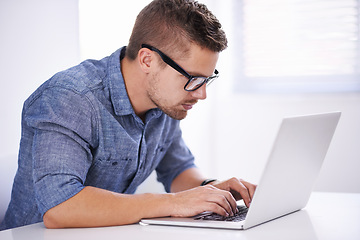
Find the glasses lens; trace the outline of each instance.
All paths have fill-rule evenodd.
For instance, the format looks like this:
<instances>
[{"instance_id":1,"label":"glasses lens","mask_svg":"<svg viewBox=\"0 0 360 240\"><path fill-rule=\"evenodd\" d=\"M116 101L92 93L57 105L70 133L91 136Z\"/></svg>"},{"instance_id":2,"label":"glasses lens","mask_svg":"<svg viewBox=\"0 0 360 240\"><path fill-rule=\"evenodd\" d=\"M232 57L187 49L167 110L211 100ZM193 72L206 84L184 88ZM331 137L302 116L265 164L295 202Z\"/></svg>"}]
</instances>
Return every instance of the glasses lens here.
<instances>
[{"instance_id":1,"label":"glasses lens","mask_svg":"<svg viewBox=\"0 0 360 240\"><path fill-rule=\"evenodd\" d=\"M188 91L194 91L201 87L205 82L207 86L211 84L213 81L219 77L218 73L220 73L215 69L214 75L210 77L206 78L207 77L192 77L185 86L185 90Z\"/></svg>"},{"instance_id":2,"label":"glasses lens","mask_svg":"<svg viewBox=\"0 0 360 240\"><path fill-rule=\"evenodd\" d=\"M203 85L207 78L201 77L195 77L191 79L186 86L185 89L189 91L195 90L199 88Z\"/></svg>"},{"instance_id":3,"label":"glasses lens","mask_svg":"<svg viewBox=\"0 0 360 240\"><path fill-rule=\"evenodd\" d=\"M208 79L206 83L208 87L214 80L218 78L218 76L214 76L209 78Z\"/></svg>"}]
</instances>

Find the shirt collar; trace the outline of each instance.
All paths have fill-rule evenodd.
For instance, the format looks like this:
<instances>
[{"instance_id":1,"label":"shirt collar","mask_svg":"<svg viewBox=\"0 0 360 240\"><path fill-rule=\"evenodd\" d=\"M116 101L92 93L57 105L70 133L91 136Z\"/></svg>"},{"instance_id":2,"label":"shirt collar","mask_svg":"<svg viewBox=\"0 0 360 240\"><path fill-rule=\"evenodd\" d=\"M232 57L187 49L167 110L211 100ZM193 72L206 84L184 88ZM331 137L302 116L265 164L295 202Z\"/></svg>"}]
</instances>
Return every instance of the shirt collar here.
<instances>
[{"instance_id":1,"label":"shirt collar","mask_svg":"<svg viewBox=\"0 0 360 240\"><path fill-rule=\"evenodd\" d=\"M127 93L123 76L121 70L121 66L120 62L125 56L126 47L122 47L111 55L108 61L107 74L107 78L110 94L110 98L116 115L121 116L128 115L132 115L136 116L135 112L132 106ZM150 121L151 119L160 117L164 113L160 109L156 108L148 111L146 115L146 122Z\"/></svg>"},{"instance_id":2,"label":"shirt collar","mask_svg":"<svg viewBox=\"0 0 360 240\"><path fill-rule=\"evenodd\" d=\"M122 59L125 55L126 46L114 52L109 58L107 69L107 77L108 85L110 93L110 97L114 110L115 114L119 116L124 115L135 114L127 93L121 69L120 59Z\"/></svg>"}]
</instances>

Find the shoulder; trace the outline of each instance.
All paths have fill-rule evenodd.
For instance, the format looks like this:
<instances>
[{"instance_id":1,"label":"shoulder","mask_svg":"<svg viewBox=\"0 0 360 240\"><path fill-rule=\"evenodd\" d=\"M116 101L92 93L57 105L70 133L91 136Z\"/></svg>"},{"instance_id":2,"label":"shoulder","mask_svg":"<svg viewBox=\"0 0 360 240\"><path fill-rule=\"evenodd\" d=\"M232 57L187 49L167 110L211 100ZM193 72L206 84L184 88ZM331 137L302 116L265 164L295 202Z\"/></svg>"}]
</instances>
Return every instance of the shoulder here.
<instances>
[{"instance_id":1,"label":"shoulder","mask_svg":"<svg viewBox=\"0 0 360 240\"><path fill-rule=\"evenodd\" d=\"M67 126L71 122L75 125L79 125L84 124L89 121L91 125L97 125L97 110L96 99L93 95L92 92L94 88L102 88L102 80L105 75L101 61L92 61L88 60L76 66L66 70L57 73L38 88L25 102L23 108L23 118L31 125L38 125L39 122L50 122Z\"/></svg>"},{"instance_id":2,"label":"shoulder","mask_svg":"<svg viewBox=\"0 0 360 240\"><path fill-rule=\"evenodd\" d=\"M58 72L45 82L34 92L30 96L25 102L25 106L29 106L35 101L44 96L53 97L59 96L63 95L65 101L69 97L73 96L77 96L81 98L85 97L87 93L92 91L97 88L102 88L105 77L106 78L107 74L108 56L100 60L86 60L81 63L80 64L65 70Z\"/></svg>"}]
</instances>

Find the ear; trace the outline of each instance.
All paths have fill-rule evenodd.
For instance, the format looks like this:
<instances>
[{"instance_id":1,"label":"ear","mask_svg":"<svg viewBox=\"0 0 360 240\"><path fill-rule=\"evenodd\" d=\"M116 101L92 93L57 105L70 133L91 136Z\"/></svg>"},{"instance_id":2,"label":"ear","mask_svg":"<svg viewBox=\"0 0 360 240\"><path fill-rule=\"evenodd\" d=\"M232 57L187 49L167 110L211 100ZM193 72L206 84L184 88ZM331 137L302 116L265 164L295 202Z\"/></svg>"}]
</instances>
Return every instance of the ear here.
<instances>
[{"instance_id":1,"label":"ear","mask_svg":"<svg viewBox=\"0 0 360 240\"><path fill-rule=\"evenodd\" d=\"M137 57L140 68L142 69L144 73L148 73L150 72L151 64L153 60L152 55L152 51L149 49L145 48L141 48L138 52L138 57Z\"/></svg>"}]
</instances>

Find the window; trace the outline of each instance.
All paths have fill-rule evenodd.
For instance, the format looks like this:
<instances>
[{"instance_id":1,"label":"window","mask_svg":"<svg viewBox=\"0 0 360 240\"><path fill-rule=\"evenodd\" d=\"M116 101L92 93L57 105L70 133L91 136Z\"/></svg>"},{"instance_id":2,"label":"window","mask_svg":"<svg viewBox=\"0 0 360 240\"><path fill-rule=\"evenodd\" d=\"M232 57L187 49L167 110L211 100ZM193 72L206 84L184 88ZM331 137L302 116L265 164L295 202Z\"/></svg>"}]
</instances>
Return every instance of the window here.
<instances>
[{"instance_id":1,"label":"window","mask_svg":"<svg viewBox=\"0 0 360 240\"><path fill-rule=\"evenodd\" d=\"M359 0L244 0L242 1L233 1L233 9L237 9L235 20L241 30L236 32L237 52L242 52L242 58L236 60L241 67L237 69L235 86L238 91L277 91L326 92L360 91L360 85L360 11Z\"/></svg>"}]
</instances>

